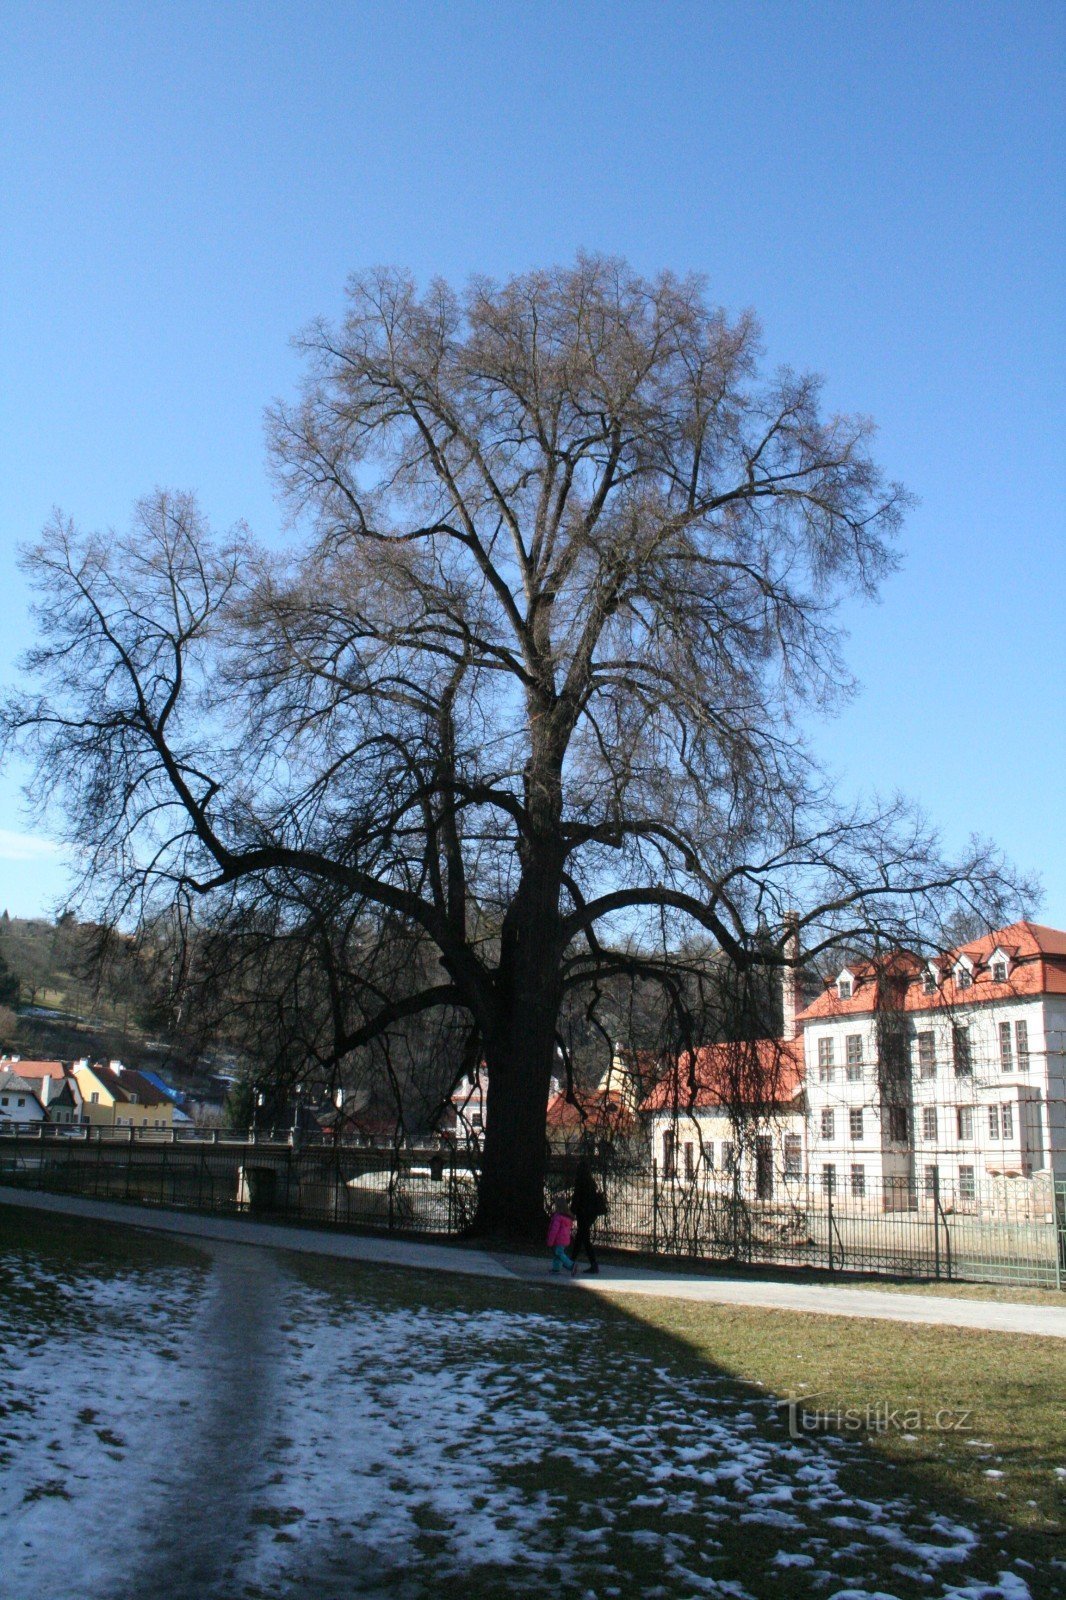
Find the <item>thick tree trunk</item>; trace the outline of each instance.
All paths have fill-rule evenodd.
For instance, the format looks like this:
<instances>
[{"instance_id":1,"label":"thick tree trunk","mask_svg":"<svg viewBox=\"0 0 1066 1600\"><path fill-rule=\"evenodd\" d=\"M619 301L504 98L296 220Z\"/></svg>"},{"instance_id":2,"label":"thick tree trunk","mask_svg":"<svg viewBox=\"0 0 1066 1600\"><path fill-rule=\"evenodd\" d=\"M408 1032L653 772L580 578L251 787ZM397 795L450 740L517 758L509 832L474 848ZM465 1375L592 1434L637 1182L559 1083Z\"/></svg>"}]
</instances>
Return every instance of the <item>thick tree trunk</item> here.
<instances>
[{"instance_id":1,"label":"thick tree trunk","mask_svg":"<svg viewBox=\"0 0 1066 1600\"><path fill-rule=\"evenodd\" d=\"M488 1084L482 1176L474 1231L479 1234L542 1242L545 1227L546 1109L555 1057L556 1033L561 996L559 933L559 867L552 859L528 866L504 928L499 975L497 1026L487 1033L484 1042Z\"/></svg>"},{"instance_id":2,"label":"thick tree trunk","mask_svg":"<svg viewBox=\"0 0 1066 1600\"><path fill-rule=\"evenodd\" d=\"M553 1059L554 1035L549 1037L546 1048L529 1033L513 1038L505 1054L485 1053L488 1076L487 1114L479 1203L473 1231L480 1235L542 1243L545 1229L546 1110Z\"/></svg>"}]
</instances>

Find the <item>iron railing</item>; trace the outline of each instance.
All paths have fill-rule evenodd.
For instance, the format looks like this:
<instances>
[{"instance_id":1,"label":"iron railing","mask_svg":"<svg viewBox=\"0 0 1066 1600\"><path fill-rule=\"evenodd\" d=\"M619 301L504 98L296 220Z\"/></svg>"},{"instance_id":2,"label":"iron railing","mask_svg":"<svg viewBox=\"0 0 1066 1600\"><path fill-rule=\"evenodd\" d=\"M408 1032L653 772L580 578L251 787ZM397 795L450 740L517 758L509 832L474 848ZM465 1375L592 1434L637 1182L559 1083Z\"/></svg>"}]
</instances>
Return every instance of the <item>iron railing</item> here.
<instances>
[{"instance_id":1,"label":"iron railing","mask_svg":"<svg viewBox=\"0 0 1066 1600\"><path fill-rule=\"evenodd\" d=\"M981 1281L1025 1286L1066 1288L1066 1183L1047 1174L957 1188L941 1182L936 1168L931 1181L866 1184L861 1194L824 1187L794 1171L774 1173L769 1195L754 1194L727 1172L664 1177L654 1163L644 1169L602 1170L596 1175L608 1207L595 1232L599 1243L619 1250L721 1263L812 1268L915 1279ZM456 1236L473 1218L478 1182L478 1155L437 1140L397 1147L315 1144L214 1134L178 1135L153 1130L23 1127L0 1124L0 1183L144 1204L309 1221L325 1225ZM575 1172L573 1161L559 1159L549 1168L548 1193L567 1194Z\"/></svg>"}]
</instances>

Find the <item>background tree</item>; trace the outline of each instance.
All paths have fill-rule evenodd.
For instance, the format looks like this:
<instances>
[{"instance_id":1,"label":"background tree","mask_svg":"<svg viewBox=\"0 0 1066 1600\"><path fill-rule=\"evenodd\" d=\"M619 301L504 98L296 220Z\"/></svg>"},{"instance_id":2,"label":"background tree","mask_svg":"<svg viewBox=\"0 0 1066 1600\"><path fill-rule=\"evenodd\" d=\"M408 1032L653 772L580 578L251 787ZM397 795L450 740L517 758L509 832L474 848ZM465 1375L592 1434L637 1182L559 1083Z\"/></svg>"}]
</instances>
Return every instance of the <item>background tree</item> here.
<instances>
[{"instance_id":1,"label":"background tree","mask_svg":"<svg viewBox=\"0 0 1066 1600\"><path fill-rule=\"evenodd\" d=\"M370 931L356 975L341 967L331 997L336 1055L367 1045L410 1017L447 1008L465 1018L470 1049L489 1067L489 1098L478 1226L539 1234L543 1200L544 1114L564 997L621 975L660 985L679 1004L676 951L698 933L741 973L784 960L784 908L798 905L806 956L876 927L885 939L928 940L957 904L994 918L1017 887L987 850L948 864L922 820L899 801L841 813L798 736L796 717L847 692L832 605L846 591L871 594L894 562L892 543L907 499L872 463L868 421L822 414L813 377L760 371L757 325L712 307L698 278L643 278L618 261L581 258L574 266L424 293L394 270L353 278L342 324L316 324L301 340L309 371L301 399L270 412L270 450L280 489L308 535L284 558L256 548L245 529L215 540L189 496L158 493L140 505L129 537L83 537L57 517L27 561L41 596L29 694L9 705L5 724L37 758L37 794L58 795L86 867L85 888L108 893L108 920L148 917L174 896L217 896L305 923L354 919Z\"/></svg>"}]
</instances>

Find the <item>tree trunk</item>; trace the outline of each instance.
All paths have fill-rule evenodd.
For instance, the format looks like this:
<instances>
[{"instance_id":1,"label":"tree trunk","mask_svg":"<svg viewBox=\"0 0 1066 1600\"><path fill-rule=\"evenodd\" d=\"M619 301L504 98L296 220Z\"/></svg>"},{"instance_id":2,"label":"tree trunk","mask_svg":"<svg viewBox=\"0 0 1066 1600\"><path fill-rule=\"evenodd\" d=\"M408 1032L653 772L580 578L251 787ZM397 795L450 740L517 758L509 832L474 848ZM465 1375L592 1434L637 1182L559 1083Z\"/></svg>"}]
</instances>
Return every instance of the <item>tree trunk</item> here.
<instances>
[{"instance_id":1,"label":"tree trunk","mask_svg":"<svg viewBox=\"0 0 1066 1600\"><path fill-rule=\"evenodd\" d=\"M484 1043L488 1085L482 1177L474 1233L542 1243L545 1228L546 1110L555 1056L556 1032L561 996L559 949L559 866L551 859L528 866L506 921L500 952L498 1025L487 1033Z\"/></svg>"}]
</instances>

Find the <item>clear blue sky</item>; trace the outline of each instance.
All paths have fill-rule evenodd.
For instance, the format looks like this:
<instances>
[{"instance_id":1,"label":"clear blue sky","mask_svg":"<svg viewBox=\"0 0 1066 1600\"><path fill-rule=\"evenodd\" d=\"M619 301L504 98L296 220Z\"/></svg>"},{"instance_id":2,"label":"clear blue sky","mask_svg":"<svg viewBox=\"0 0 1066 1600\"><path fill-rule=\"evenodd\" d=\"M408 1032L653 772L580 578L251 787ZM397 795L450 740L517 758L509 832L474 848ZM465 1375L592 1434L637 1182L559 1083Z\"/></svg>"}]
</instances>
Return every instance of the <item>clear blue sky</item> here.
<instances>
[{"instance_id":1,"label":"clear blue sky","mask_svg":"<svg viewBox=\"0 0 1066 1600\"><path fill-rule=\"evenodd\" d=\"M919 799L956 843L973 831L992 835L1046 883L1045 919L1066 926L1066 718L1062 677L1066 615L1063 467L1063 126L1066 8L1061 4L540 3L276 4L10 4L0 0L0 208L0 581L5 599L0 677L30 636L13 553L57 504L86 526L123 525L133 500L157 483L194 488L217 524L244 517L266 538L281 530L264 469L261 408L297 376L287 339L313 315L338 312L349 271L384 261L461 280L475 270L501 275L589 250L624 253L639 269L701 269L724 306L760 314L770 359L824 372L830 406L869 412L881 423L879 458L922 499L905 532L905 565L877 605L848 612L862 696L817 738L844 791L900 788ZM0 903L23 914L49 909L62 891L62 864L26 832L15 780L0 780Z\"/></svg>"}]
</instances>

